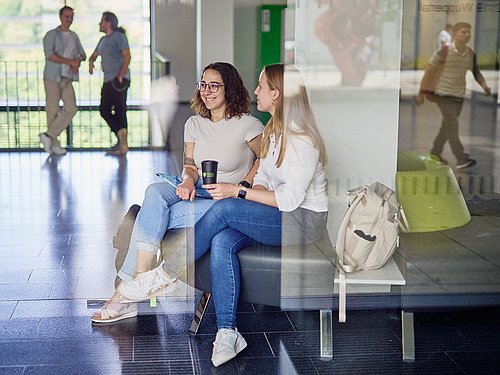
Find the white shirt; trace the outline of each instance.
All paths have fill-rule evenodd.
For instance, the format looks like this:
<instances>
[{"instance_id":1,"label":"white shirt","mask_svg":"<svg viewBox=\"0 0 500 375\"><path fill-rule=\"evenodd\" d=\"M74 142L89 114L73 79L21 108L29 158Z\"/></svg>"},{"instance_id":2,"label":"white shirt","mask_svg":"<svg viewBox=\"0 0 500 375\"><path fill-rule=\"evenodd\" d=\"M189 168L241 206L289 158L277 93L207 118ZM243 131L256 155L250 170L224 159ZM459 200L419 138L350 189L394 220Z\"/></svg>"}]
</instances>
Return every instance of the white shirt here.
<instances>
[{"instance_id":1,"label":"white shirt","mask_svg":"<svg viewBox=\"0 0 500 375\"><path fill-rule=\"evenodd\" d=\"M443 43L444 44L447 46L451 45L452 41L452 35L446 30L442 30L439 35L438 46L439 49Z\"/></svg>"},{"instance_id":2,"label":"white shirt","mask_svg":"<svg viewBox=\"0 0 500 375\"><path fill-rule=\"evenodd\" d=\"M249 147L248 143L263 132L263 124L257 119L249 115L242 115L241 118L234 117L216 122L213 122L209 119L196 115L189 118L185 125L184 142L194 142L194 161L201 176L201 162L204 160L214 160L218 161L218 165L217 182L228 182L237 184L243 179L251 168L255 159L255 155Z\"/></svg>"},{"instance_id":3,"label":"white shirt","mask_svg":"<svg viewBox=\"0 0 500 375\"><path fill-rule=\"evenodd\" d=\"M290 212L300 207L317 212L328 212L328 201L326 177L324 167L319 160L319 152L311 143L310 139L305 136L290 136L282 164L279 168L275 165L281 148L281 135L276 143L274 133L270 137L270 146L266 157L261 159L259 168L253 184L264 186L267 190L275 192L275 197L280 211Z\"/></svg>"}]
</instances>

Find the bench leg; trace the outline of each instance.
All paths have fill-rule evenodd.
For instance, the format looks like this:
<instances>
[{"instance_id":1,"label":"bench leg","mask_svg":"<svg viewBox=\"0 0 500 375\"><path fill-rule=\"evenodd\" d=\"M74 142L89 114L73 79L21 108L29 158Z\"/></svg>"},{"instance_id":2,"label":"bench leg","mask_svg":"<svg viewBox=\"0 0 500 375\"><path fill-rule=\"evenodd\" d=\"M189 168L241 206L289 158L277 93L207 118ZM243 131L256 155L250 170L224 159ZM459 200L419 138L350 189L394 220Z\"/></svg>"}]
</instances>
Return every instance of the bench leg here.
<instances>
[{"instance_id":1,"label":"bench leg","mask_svg":"<svg viewBox=\"0 0 500 375\"><path fill-rule=\"evenodd\" d=\"M332 309L328 310L320 310L320 357L322 358L329 359L333 358L333 334Z\"/></svg>"},{"instance_id":2,"label":"bench leg","mask_svg":"<svg viewBox=\"0 0 500 375\"><path fill-rule=\"evenodd\" d=\"M204 314L209 302L211 297L211 293L204 292L202 296L201 297L194 316L191 325L189 329L189 334L194 335L196 335L203 318Z\"/></svg>"},{"instance_id":3,"label":"bench leg","mask_svg":"<svg viewBox=\"0 0 500 375\"><path fill-rule=\"evenodd\" d=\"M406 312L402 310L401 318L402 320L402 344L403 362L415 362L415 351L414 328L414 314L411 312Z\"/></svg>"}]
</instances>

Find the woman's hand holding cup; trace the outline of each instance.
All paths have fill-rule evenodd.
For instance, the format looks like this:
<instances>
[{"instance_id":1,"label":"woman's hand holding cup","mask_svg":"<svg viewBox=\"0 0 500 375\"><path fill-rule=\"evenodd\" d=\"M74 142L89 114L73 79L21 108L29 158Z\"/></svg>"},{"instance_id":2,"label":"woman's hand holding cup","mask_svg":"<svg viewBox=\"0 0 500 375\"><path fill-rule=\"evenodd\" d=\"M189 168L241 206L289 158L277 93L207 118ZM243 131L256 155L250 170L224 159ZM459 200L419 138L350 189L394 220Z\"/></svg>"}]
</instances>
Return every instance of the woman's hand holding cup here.
<instances>
[{"instance_id":1,"label":"woman's hand holding cup","mask_svg":"<svg viewBox=\"0 0 500 375\"><path fill-rule=\"evenodd\" d=\"M238 194L241 187L238 185L227 183L219 183L215 184L207 184L203 186L210 194L214 200L218 200L226 198L237 198Z\"/></svg>"}]
</instances>

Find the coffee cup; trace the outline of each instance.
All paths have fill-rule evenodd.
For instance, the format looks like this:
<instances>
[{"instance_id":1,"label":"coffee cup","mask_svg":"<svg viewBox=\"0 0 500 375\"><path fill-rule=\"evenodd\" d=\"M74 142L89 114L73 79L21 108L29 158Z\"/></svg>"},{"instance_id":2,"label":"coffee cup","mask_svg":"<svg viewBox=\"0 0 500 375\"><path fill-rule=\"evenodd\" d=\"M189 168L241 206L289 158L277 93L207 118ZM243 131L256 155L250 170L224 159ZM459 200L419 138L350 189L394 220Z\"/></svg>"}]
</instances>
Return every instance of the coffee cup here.
<instances>
[{"instance_id":1,"label":"coffee cup","mask_svg":"<svg viewBox=\"0 0 500 375\"><path fill-rule=\"evenodd\" d=\"M217 174L218 162L213 160L205 160L201 162L202 168L202 175L203 183L204 185L217 183Z\"/></svg>"}]
</instances>

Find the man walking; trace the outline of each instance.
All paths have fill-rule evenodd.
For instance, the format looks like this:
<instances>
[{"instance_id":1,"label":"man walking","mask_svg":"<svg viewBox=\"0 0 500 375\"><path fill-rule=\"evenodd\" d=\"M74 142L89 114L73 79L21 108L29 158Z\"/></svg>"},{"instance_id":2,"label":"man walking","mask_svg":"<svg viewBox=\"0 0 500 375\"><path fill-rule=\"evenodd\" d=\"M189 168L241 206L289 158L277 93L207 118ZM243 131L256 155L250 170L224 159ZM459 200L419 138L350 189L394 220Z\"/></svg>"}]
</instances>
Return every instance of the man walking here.
<instances>
[{"instance_id":1,"label":"man walking","mask_svg":"<svg viewBox=\"0 0 500 375\"><path fill-rule=\"evenodd\" d=\"M475 79L482 87L486 95L490 95L491 91L478 67L475 52L467 45L471 36L471 25L465 22L459 22L453 26L453 42L449 47L444 45L433 54L426 69L420 85L420 89L416 101L417 107L424 103L424 97L436 103L440 110L442 115L441 127L434 141L431 152L432 156L444 163L447 163L441 156L445 143L449 142L452 151L456 159L456 169L462 169L474 166L477 162L464 152L464 147L459 138L459 118L463 104L466 86L466 70L471 70Z\"/></svg>"},{"instance_id":2,"label":"man walking","mask_svg":"<svg viewBox=\"0 0 500 375\"><path fill-rule=\"evenodd\" d=\"M85 60L86 56L77 34L70 30L73 21L74 11L70 6L65 6L60 9L59 14L61 25L47 33L43 40L43 44L46 62L44 72L44 85L46 96L47 131L39 135L44 150L54 155L63 155L67 152L60 144L58 137L68 126L77 111L75 94L72 82L78 80L78 71L81 61ZM59 101L63 101L63 108L59 110Z\"/></svg>"},{"instance_id":3,"label":"man walking","mask_svg":"<svg viewBox=\"0 0 500 375\"><path fill-rule=\"evenodd\" d=\"M118 143L107 153L114 155L124 155L128 152L127 133L127 124L126 109L127 91L130 84L130 75L129 66L131 58L128 41L125 35L125 30L118 26L118 20L115 14L110 12L104 12L100 24L100 31L106 34L100 40L95 50L89 60L89 72L93 75L94 63L98 56L101 56L101 63L104 75L104 81L101 93L100 113L118 139Z\"/></svg>"}]
</instances>

